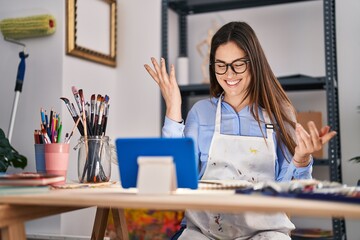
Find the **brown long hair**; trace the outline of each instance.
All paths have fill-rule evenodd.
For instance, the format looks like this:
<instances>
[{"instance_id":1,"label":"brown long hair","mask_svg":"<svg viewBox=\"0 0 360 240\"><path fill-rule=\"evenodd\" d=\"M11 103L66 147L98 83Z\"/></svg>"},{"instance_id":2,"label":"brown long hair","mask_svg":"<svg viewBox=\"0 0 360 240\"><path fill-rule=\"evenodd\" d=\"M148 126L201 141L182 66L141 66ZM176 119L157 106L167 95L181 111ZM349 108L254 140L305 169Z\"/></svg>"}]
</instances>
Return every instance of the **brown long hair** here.
<instances>
[{"instance_id":1,"label":"brown long hair","mask_svg":"<svg viewBox=\"0 0 360 240\"><path fill-rule=\"evenodd\" d=\"M290 100L287 96L281 85L273 73L258 39L253 29L246 22L230 22L221 27L214 35L211 42L209 73L210 73L210 94L215 97L219 97L223 90L216 78L215 72L211 64L215 62L215 55L216 51L220 45L230 42L234 42L240 48L245 52L250 61L248 67L250 72L251 80L246 92L245 98L249 99L249 104L251 108L251 112L254 117L260 126L259 109L264 108L268 114L271 121L274 125L277 141L283 143L293 156L296 144L293 138L289 132L289 127L295 130L295 124L294 120L296 112Z\"/></svg>"}]
</instances>

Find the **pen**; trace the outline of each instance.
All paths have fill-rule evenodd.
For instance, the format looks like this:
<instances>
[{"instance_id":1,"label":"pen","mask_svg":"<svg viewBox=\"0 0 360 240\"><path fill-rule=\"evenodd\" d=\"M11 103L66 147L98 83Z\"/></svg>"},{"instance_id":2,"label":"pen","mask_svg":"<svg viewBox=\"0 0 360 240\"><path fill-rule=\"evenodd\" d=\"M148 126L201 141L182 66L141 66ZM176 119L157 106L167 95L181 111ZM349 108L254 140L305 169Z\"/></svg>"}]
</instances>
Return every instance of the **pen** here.
<instances>
[{"instance_id":1,"label":"pen","mask_svg":"<svg viewBox=\"0 0 360 240\"><path fill-rule=\"evenodd\" d=\"M44 126L45 127L46 126L46 122L45 117L44 110L42 107L40 111L41 113L41 122Z\"/></svg>"},{"instance_id":2,"label":"pen","mask_svg":"<svg viewBox=\"0 0 360 240\"><path fill-rule=\"evenodd\" d=\"M50 120L49 124L48 129L47 131L50 138L51 139L52 139L53 131L53 108L51 108L50 113L49 120Z\"/></svg>"},{"instance_id":3,"label":"pen","mask_svg":"<svg viewBox=\"0 0 360 240\"><path fill-rule=\"evenodd\" d=\"M55 141L59 143L61 140L62 125L62 124L61 122L57 130L57 141Z\"/></svg>"},{"instance_id":4,"label":"pen","mask_svg":"<svg viewBox=\"0 0 360 240\"><path fill-rule=\"evenodd\" d=\"M46 144L50 144L51 142L51 141L48 135L46 130L44 129L42 129L42 135L44 136L44 140Z\"/></svg>"},{"instance_id":5,"label":"pen","mask_svg":"<svg viewBox=\"0 0 360 240\"><path fill-rule=\"evenodd\" d=\"M38 134L37 130L34 130L34 140L35 144L39 144L40 143Z\"/></svg>"},{"instance_id":6,"label":"pen","mask_svg":"<svg viewBox=\"0 0 360 240\"><path fill-rule=\"evenodd\" d=\"M48 116L46 110L45 111L45 125L44 127L47 131L48 125Z\"/></svg>"}]
</instances>

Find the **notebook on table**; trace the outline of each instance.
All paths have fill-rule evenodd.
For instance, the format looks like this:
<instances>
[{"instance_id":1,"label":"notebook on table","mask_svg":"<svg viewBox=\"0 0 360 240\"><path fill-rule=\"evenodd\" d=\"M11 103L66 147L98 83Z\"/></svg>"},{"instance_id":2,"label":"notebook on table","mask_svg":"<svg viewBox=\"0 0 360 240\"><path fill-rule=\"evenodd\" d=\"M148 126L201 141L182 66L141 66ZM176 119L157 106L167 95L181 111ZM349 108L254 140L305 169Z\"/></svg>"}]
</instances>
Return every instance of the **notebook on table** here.
<instances>
[{"instance_id":1,"label":"notebook on table","mask_svg":"<svg viewBox=\"0 0 360 240\"><path fill-rule=\"evenodd\" d=\"M194 143L191 138L119 138L115 140L121 182L122 188L134 188L137 186L138 166L138 157L171 156L173 160L175 167L177 183L177 188L184 188L197 189L198 185L198 178L197 163L195 158Z\"/></svg>"}]
</instances>

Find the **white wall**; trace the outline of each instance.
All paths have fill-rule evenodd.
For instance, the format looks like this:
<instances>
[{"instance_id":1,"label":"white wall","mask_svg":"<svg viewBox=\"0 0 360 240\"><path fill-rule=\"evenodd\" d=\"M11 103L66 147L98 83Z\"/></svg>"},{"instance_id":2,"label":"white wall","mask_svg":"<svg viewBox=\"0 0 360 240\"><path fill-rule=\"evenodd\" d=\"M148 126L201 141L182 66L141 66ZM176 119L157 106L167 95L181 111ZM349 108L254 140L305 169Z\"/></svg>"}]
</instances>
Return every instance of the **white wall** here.
<instances>
[{"instance_id":1,"label":"white wall","mask_svg":"<svg viewBox=\"0 0 360 240\"><path fill-rule=\"evenodd\" d=\"M337 45L339 89L340 105L340 123L341 135L342 167L343 180L345 184L354 185L360 178L360 164L349 163L348 159L360 155L359 145L360 141L360 112L356 109L360 104L360 90L359 70L358 66L360 53L360 15L358 14L360 9L360 1L356 0L337 0L336 11ZM346 221L348 239L359 239L360 233L360 220L355 221Z\"/></svg>"},{"instance_id":2,"label":"white wall","mask_svg":"<svg viewBox=\"0 0 360 240\"><path fill-rule=\"evenodd\" d=\"M33 130L39 128L40 118L40 107L50 110L52 106L62 117L64 131L70 131L73 125L73 121L64 104L59 98L63 96L68 97L72 102L71 85L84 90L85 98L89 99L91 94L107 94L110 98L110 113L107 132L113 142L116 137L143 136L159 136L160 130L160 93L156 85L144 69L143 64L150 62L150 56L160 58L160 1L118 1L118 20L117 33L118 39L117 52L118 67L113 68L70 56L65 54L65 1L61 0L50 1L42 0L18 0L12 1L0 0L0 19L27 16L48 13L54 15L57 21L56 33L52 36L34 39L22 40L27 45L26 52L30 54L28 60L23 89L20 98L12 140L13 146L28 158L28 165L25 171L35 171L33 140ZM0 126L7 134L14 95L14 90L17 67L19 62L18 53L22 48L4 41L0 41L0 60L1 86L0 90L1 102ZM60 215L37 221L32 221L27 224L27 233L50 233L72 235L87 235L91 233L93 208L73 213ZM77 179L76 167L77 151L71 151L68 179ZM118 179L117 166L113 165L113 179ZM71 144L74 147L80 134L76 133ZM96 16L96 12L88 12L89 16ZM20 171L19 169L9 169L9 172Z\"/></svg>"},{"instance_id":3,"label":"white wall","mask_svg":"<svg viewBox=\"0 0 360 240\"><path fill-rule=\"evenodd\" d=\"M20 99L12 142L15 148L28 157L29 162L26 171L35 171L32 130L38 128L40 119L39 112L40 107L57 109L63 118L64 130L70 130L73 124L69 114L59 97L65 96L72 100L71 93L71 85L83 89L87 99L94 93L106 94L110 96L110 116L108 126L108 134L113 141L116 137L139 136L158 136L160 132L160 93L156 85L143 68L143 63L150 63L150 56L160 58L161 40L161 0L134 0L130 1L118 0L118 26L117 69L65 55L65 1L59 0L48 1L44 0L0 0L0 19L47 13L53 14L58 21L57 31L53 36L35 39L24 40L29 55L23 90ZM322 7L321 1L309 2L274 6L189 16L189 32L190 82L196 83L201 81L200 69L201 61L194 47L207 36L207 30L215 19L221 24L231 20L243 20L249 22L257 33L275 73L280 76L299 73L314 76L324 76L324 57ZM359 131L359 115L356 111L359 102L356 66L357 58L360 54L359 43L360 31L359 27L360 17L357 13L360 8L360 2L356 0L337 1L338 67L339 77L342 152L344 182L353 186L359 177L359 165L347 163L347 159L358 154L358 144L360 140ZM7 133L14 94L14 89L17 66L19 61L18 53L22 48L4 41L0 41L0 72L1 76L0 127ZM70 235L90 235L94 208L81 211L30 222L27 226L28 232L43 232ZM300 110L307 110L308 103L316 102L314 110L325 110L324 96L317 92L305 95L289 94ZM170 11L170 34L169 63L175 63L178 48L176 15ZM355 239L359 234L359 221L347 221L348 239ZM68 178L76 180L76 151L72 151ZM115 165L112 177L118 178ZM73 137L72 146L79 137L78 134ZM96 16L96 12L89 12L89 16ZM16 168L8 171L18 171ZM318 94L322 100L318 101Z\"/></svg>"},{"instance_id":4,"label":"white wall","mask_svg":"<svg viewBox=\"0 0 360 240\"><path fill-rule=\"evenodd\" d=\"M58 111L61 111L61 104L59 98L62 92L63 82L63 60L62 51L64 43L62 29L64 24L63 19L64 12L63 1L55 1L50 5L43 0L25 1L16 0L11 2L2 0L0 2L0 19L17 17L30 16L40 14L52 14L58 21L58 25L56 33L50 37L34 39L30 39L23 41L26 45L25 51L29 56L26 61L26 70L22 93L20 95L15 124L12 139L12 145L21 153L28 157L28 165L26 171L35 171L33 137L33 130L40 128L40 106L48 110L52 107ZM0 40L0 60L1 86L0 90L1 102L0 126L7 135L14 96L14 90L17 71L19 60L18 53L24 49L17 45ZM60 219L59 215L46 219L47 227L45 229L41 226L44 231L59 233ZM19 169L8 169L11 171L19 171Z\"/></svg>"}]
</instances>

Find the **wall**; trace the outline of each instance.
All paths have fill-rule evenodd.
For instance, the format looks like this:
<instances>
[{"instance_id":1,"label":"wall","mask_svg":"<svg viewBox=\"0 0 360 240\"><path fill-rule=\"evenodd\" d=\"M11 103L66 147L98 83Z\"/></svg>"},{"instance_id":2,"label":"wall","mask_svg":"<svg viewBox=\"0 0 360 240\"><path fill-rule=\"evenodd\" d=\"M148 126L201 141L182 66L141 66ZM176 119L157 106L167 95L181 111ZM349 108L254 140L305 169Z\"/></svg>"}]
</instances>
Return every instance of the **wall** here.
<instances>
[{"instance_id":1,"label":"wall","mask_svg":"<svg viewBox=\"0 0 360 240\"><path fill-rule=\"evenodd\" d=\"M360 1L356 0L337 0L336 11L337 44L338 62L339 94L340 122L341 136L342 166L343 182L349 185L355 185L360 178L360 164L355 164L348 161L352 157L360 155L359 149L360 137L360 116L358 107L360 102L359 85L359 79L358 58L360 55L360 15L358 14L360 7ZM347 220L346 225L348 234L347 239L359 239L360 233L360 220L353 221Z\"/></svg>"},{"instance_id":2,"label":"wall","mask_svg":"<svg viewBox=\"0 0 360 240\"><path fill-rule=\"evenodd\" d=\"M158 136L160 131L160 93L156 85L143 68L143 63L150 63L150 56L159 58L161 46L160 0L153 1L137 0L128 1L118 0L118 67L113 68L65 55L65 1L59 0L48 1L44 0L0 0L0 19L45 13L51 13L56 17L58 24L56 33L50 37L25 40L27 46L26 50L30 55L27 61L27 70L23 90L20 97L12 143L19 151L28 157L29 163L25 171L35 171L32 131L39 127L39 107L58 109L63 118L64 130L70 130L73 123L67 110L58 97L65 96L71 99L71 85L83 89L87 99L93 93L108 94L110 98L110 116L108 126L108 134L113 141L116 137L141 136ZM201 66L201 60L196 51L196 44L207 36L207 30L211 25L211 19L217 19L221 24L230 20L245 20L253 26L259 37L275 73L279 76L300 73L315 76L324 75L324 62L322 10L321 1L310 2L232 11L225 13L193 15L189 17L189 56L192 61L190 71L192 84L201 81L200 72L195 70ZM360 54L359 44L360 30L358 26L360 16L356 13L360 7L358 0L343 0L337 2L338 61L343 169L344 182L353 186L359 177L359 165L349 164L347 160L358 153L358 144L360 140L359 131L359 115L355 109L359 104L358 87L355 80L357 58ZM79 235L88 236L91 231L94 208L29 222L26 229L31 233L51 233L65 235ZM14 89L17 65L19 60L17 54L22 48L4 41L0 41L0 70L1 76L0 127L7 132L14 95ZM325 109L325 102L316 100L319 92L307 95L290 94L294 102L300 102L297 107L302 110L306 110L307 102L316 103L316 109ZM176 15L170 12L170 63L175 63L177 54ZM347 221L348 239L355 239L359 234L359 221ZM76 151L72 151L68 177L76 180ZM113 178L118 179L116 165L113 165ZM79 135L73 137L72 146L74 146ZM96 16L96 12L88 12L89 16Z\"/></svg>"},{"instance_id":3,"label":"wall","mask_svg":"<svg viewBox=\"0 0 360 240\"><path fill-rule=\"evenodd\" d=\"M35 171L34 159L33 130L39 128L40 118L40 107L43 107L49 111L51 107L60 112L62 108L59 98L62 94L63 82L63 60L62 51L64 43L63 36L63 18L64 12L63 1L55 1L51 4L47 4L44 0L23 1L19 0L8 2L10 1L0 0L0 19L35 15L40 14L51 14L58 20L57 32L52 36L41 38L24 40L26 47L25 51L29 56L26 61L26 72L22 92L20 95L12 139L12 145L21 153L28 157L28 165L25 171ZM13 103L15 82L19 60L18 53L24 49L17 45L0 40L0 60L1 86L0 90L1 102L0 126L7 135ZM59 234L60 216L46 218L47 228L42 230ZM19 171L19 169L9 169L9 171Z\"/></svg>"},{"instance_id":4,"label":"wall","mask_svg":"<svg viewBox=\"0 0 360 240\"><path fill-rule=\"evenodd\" d=\"M23 90L20 96L12 145L28 158L28 165L25 171L35 171L33 143L33 131L39 127L40 119L40 106L48 110L53 107L62 116L64 131L70 131L73 125L73 121L65 106L59 98L63 95L73 101L71 90L72 85L83 89L85 98L89 99L92 93L107 94L110 98L110 113L107 132L113 142L116 137L143 136L159 136L160 130L160 93L155 83L148 75L143 66L144 62L149 64L151 56L160 58L160 1L118 1L118 24L117 28L118 44L118 68L113 68L70 56L65 54L65 1L61 0L48 1L42 0L16 0L12 1L0 0L0 19L49 13L55 16L57 23L56 33L52 36L40 38L22 40L27 45L26 52L30 54L28 59ZM0 40L0 62L1 82L0 95L2 99L0 103L0 126L7 134L14 95L14 90L17 67L19 62L18 53L22 48L16 45ZM27 232L32 234L39 233L70 235L89 235L93 224L91 216L95 214L94 209L85 210L29 222L27 226ZM77 151L71 151L68 178L73 180L77 179L76 167ZM118 179L117 165L113 165L112 179ZM77 132L72 139L72 147L76 145L79 135ZM96 12L87 11L88 16L96 16ZM21 171L17 169L9 169L9 172Z\"/></svg>"}]
</instances>

